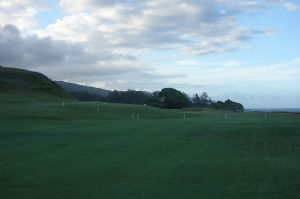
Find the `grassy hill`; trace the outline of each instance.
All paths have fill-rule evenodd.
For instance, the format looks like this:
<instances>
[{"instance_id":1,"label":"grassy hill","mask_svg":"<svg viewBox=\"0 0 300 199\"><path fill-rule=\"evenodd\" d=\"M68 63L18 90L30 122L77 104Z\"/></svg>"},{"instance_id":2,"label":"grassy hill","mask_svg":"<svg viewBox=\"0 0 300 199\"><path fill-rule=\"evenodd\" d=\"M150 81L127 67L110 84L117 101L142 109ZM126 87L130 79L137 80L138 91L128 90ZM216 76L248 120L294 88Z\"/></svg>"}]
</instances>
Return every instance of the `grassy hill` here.
<instances>
[{"instance_id":1,"label":"grassy hill","mask_svg":"<svg viewBox=\"0 0 300 199\"><path fill-rule=\"evenodd\" d=\"M33 96L44 95L60 97L65 98L71 98L71 96L67 93L61 87L41 73L34 72L22 69L3 67L0 66L0 94L9 93L16 95L24 96L29 95Z\"/></svg>"}]
</instances>

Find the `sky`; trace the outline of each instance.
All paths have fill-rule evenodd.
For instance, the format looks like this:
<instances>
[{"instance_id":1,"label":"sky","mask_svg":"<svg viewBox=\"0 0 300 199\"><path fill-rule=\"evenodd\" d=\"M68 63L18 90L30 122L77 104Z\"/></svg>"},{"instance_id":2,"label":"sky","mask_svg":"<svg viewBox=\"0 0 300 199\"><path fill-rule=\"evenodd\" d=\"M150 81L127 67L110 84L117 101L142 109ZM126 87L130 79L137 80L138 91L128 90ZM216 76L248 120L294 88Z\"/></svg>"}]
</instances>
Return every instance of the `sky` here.
<instances>
[{"instance_id":1,"label":"sky","mask_svg":"<svg viewBox=\"0 0 300 199\"><path fill-rule=\"evenodd\" d=\"M130 89L154 91L167 87L173 87L191 95L205 91L215 100L231 99L240 102L247 108L300 108L300 1L292 0L127 0L0 0L0 65L27 69L44 73L53 80L60 80L107 89L125 90Z\"/></svg>"}]
</instances>

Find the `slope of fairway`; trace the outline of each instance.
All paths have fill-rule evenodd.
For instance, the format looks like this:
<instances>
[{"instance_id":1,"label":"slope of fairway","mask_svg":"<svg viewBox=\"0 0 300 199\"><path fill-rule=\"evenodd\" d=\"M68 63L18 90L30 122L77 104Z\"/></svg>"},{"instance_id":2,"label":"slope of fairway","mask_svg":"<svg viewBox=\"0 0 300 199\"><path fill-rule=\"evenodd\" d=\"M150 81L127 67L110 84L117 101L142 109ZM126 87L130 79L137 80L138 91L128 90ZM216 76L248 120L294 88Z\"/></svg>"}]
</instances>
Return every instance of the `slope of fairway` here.
<instances>
[{"instance_id":1,"label":"slope of fairway","mask_svg":"<svg viewBox=\"0 0 300 199\"><path fill-rule=\"evenodd\" d=\"M56 98L51 95L51 101L46 101L40 95L34 98L22 97L16 97L14 100L12 95L0 95L0 118L4 119L21 120L28 120L32 119L41 120L45 119L58 120L69 120L88 119L97 120L106 119L118 120L125 119L123 120L152 119L183 118L183 114L177 110L168 110L160 109L148 106L140 105L116 104L101 102L79 102L79 101L61 98Z\"/></svg>"},{"instance_id":2,"label":"slope of fairway","mask_svg":"<svg viewBox=\"0 0 300 199\"><path fill-rule=\"evenodd\" d=\"M31 100L21 98L12 100L12 96L2 95L0 109L0 197L6 199L45 199L49 198L80 199L100 198L107 199L130 199L139 198L148 199L189 198L239 199L268 198L273 199L300 198L300 117L296 114L269 114L266 121L263 113L227 113L227 121L222 112L205 111L186 113L186 120L182 118L183 113L178 110L163 110L149 107L117 104L104 104L97 102L84 103L75 101L66 101L63 108L63 99L57 98L46 102L40 97ZM131 118L133 113L141 115L139 120Z\"/></svg>"}]
</instances>

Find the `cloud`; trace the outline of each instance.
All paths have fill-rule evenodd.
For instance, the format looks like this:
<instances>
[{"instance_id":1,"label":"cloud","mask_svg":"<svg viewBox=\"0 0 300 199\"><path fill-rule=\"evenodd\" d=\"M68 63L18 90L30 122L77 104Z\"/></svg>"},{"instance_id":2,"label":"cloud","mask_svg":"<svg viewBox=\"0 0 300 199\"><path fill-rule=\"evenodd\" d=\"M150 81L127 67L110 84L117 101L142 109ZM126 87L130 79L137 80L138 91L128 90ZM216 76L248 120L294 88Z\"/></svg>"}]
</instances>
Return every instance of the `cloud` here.
<instances>
[{"instance_id":1,"label":"cloud","mask_svg":"<svg viewBox=\"0 0 300 199\"><path fill-rule=\"evenodd\" d=\"M198 67L193 71L189 74L187 78L192 82L197 80L203 82L207 82L208 84L215 85L226 84L231 83L252 81L271 82L276 80L278 82L283 82L290 79L296 79L300 74L299 63L300 65L300 58L298 58L282 63L278 64L266 65L260 65L248 67L239 67L244 63L237 61L229 61L222 63L199 63Z\"/></svg>"},{"instance_id":2,"label":"cloud","mask_svg":"<svg viewBox=\"0 0 300 199\"><path fill-rule=\"evenodd\" d=\"M285 3L284 4L285 8L290 11L294 11L298 9L300 7L298 5L293 3L287 2Z\"/></svg>"},{"instance_id":3,"label":"cloud","mask_svg":"<svg viewBox=\"0 0 300 199\"><path fill-rule=\"evenodd\" d=\"M180 66L187 67L191 66L192 67L210 67L208 68L215 67L213 68L220 67L239 67L243 65L244 63L238 60L230 60L222 62L201 62L193 60L185 59L186 60L182 60L176 61L176 64Z\"/></svg>"},{"instance_id":4,"label":"cloud","mask_svg":"<svg viewBox=\"0 0 300 199\"><path fill-rule=\"evenodd\" d=\"M47 8L47 5L41 0L21 0L23 1L17 0L1 0L0 3L0 25L4 25L8 23L16 26L21 29L29 28L32 27L37 24L35 17L39 11L40 11Z\"/></svg>"},{"instance_id":5,"label":"cloud","mask_svg":"<svg viewBox=\"0 0 300 199\"><path fill-rule=\"evenodd\" d=\"M19 29L12 25L7 25L0 28L0 64L6 66L10 66L30 69L39 71L45 73L51 77L57 79L71 79L73 80L86 78L93 79L105 76L118 75L122 75L133 72L146 71L151 70L147 65L142 64L134 57L103 50L94 51L93 49L89 49L82 43L72 43L58 40L54 40L50 37L39 38L35 35L27 36L21 36Z\"/></svg>"},{"instance_id":6,"label":"cloud","mask_svg":"<svg viewBox=\"0 0 300 199\"><path fill-rule=\"evenodd\" d=\"M223 65L227 67L239 67L243 65L244 64L240 61L236 60L229 60L231 61L224 62Z\"/></svg>"},{"instance_id":7,"label":"cloud","mask_svg":"<svg viewBox=\"0 0 300 199\"><path fill-rule=\"evenodd\" d=\"M35 35L28 36L26 37L22 37L19 30L15 26L11 25L6 25L0 28L0 41L1 46L0 59L2 64L6 64L14 66L24 67L47 66L63 66L72 60L74 63L91 62L95 61L96 57L90 55L86 57L87 55L83 48L79 45L65 42L61 41L52 40L51 37L39 38Z\"/></svg>"},{"instance_id":8,"label":"cloud","mask_svg":"<svg viewBox=\"0 0 300 199\"><path fill-rule=\"evenodd\" d=\"M157 0L153 1L149 0L142 1L128 0L123 1L119 0L110 1L104 0L79 0L75 2L70 0L60 0L60 6L66 14L63 18L45 28L35 31L40 36L47 36L51 35L54 39L66 40L74 42L90 42L96 45L111 49L140 50L151 50L178 49L182 54L189 55L205 55L218 54L230 51L234 51L241 48L245 42L257 35L262 34L266 34L270 30L257 30L246 27L242 27L238 22L238 16L243 13L252 12L265 9L276 1L244 1L222 0L204 1L206 0Z\"/></svg>"}]
</instances>

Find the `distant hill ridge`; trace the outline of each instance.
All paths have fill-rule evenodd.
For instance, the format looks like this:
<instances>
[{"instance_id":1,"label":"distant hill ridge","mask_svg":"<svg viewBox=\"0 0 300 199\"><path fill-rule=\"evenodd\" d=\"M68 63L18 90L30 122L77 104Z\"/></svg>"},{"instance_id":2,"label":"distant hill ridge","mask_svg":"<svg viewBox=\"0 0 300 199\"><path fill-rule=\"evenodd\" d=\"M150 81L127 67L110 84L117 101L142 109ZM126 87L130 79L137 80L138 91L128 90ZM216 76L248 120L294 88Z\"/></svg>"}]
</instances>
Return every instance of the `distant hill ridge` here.
<instances>
[{"instance_id":1,"label":"distant hill ridge","mask_svg":"<svg viewBox=\"0 0 300 199\"><path fill-rule=\"evenodd\" d=\"M99 96L106 97L109 95L112 91L99 88L89 86L79 85L81 84L72 83L61 81L55 81L55 82L68 92L71 93L86 93Z\"/></svg>"},{"instance_id":2,"label":"distant hill ridge","mask_svg":"<svg viewBox=\"0 0 300 199\"><path fill-rule=\"evenodd\" d=\"M45 94L61 97L66 97L71 98L71 95L66 92L66 91L53 81L51 80L46 76L40 73L27 70L23 69L13 68L0 66L0 92L15 92L30 93L47 93Z\"/></svg>"}]
</instances>

